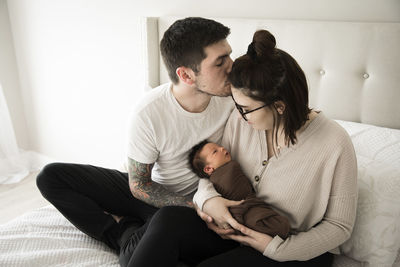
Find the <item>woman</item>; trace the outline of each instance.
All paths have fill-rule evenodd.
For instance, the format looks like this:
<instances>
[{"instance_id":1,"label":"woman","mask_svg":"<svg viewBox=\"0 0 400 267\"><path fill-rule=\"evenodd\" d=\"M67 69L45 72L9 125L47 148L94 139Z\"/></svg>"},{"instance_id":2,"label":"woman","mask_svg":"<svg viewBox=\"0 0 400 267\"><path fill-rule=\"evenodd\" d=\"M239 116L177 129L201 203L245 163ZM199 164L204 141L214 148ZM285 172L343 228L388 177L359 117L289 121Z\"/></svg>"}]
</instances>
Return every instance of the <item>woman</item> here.
<instances>
[{"instance_id":1,"label":"woman","mask_svg":"<svg viewBox=\"0 0 400 267\"><path fill-rule=\"evenodd\" d=\"M249 177L257 195L290 220L291 234L286 239L257 232L237 223L230 215L227 207L233 203L219 196L207 179L201 179L194 201L203 210L198 212L202 219L206 221L208 226L223 238L206 229L192 211L179 207L169 207L161 209L154 217L149 227L155 234L146 236L137 249L142 253L147 250L148 259L138 257L136 266L143 264L156 265L153 255L165 261L159 266L174 266L179 259L194 264L201 262L199 266L318 266L331 266L333 257L339 245L349 238L355 221L357 194L357 170L354 150L349 136L338 124L308 107L308 90L305 75L295 60L288 53L276 48L275 37L266 30L256 31L246 54L234 61L229 78L232 85L232 97L241 116L241 120L237 118L237 112L232 113L226 126L222 145L227 148L242 167L245 174ZM152 225L157 220L163 221L165 227L157 227L160 223ZM233 229L240 231L242 235L234 234Z\"/></svg>"}]
</instances>

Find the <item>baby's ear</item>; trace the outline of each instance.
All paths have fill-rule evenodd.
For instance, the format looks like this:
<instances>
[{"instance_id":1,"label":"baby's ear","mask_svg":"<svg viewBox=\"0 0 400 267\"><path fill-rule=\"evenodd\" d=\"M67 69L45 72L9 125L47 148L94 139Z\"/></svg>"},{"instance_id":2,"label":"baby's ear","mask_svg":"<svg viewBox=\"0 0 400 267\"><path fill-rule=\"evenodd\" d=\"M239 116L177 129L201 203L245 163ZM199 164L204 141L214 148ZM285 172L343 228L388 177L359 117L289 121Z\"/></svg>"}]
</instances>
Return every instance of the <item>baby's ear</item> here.
<instances>
[{"instance_id":1,"label":"baby's ear","mask_svg":"<svg viewBox=\"0 0 400 267\"><path fill-rule=\"evenodd\" d=\"M203 171L209 175L209 176L213 173L214 169L211 165L206 165L203 169Z\"/></svg>"}]
</instances>

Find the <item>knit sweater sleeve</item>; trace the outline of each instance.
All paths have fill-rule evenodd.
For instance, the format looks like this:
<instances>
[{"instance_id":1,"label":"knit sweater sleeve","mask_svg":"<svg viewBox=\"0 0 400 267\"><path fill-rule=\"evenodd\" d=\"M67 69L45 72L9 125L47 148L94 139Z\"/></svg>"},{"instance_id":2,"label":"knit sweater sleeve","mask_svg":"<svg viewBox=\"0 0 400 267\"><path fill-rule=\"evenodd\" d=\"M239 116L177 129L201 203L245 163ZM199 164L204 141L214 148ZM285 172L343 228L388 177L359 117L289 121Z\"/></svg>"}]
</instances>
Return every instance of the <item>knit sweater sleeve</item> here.
<instances>
[{"instance_id":1,"label":"knit sweater sleeve","mask_svg":"<svg viewBox=\"0 0 400 267\"><path fill-rule=\"evenodd\" d=\"M209 179L199 179L198 189L193 198L193 201L202 211L205 201L214 197L221 196L215 189L213 185Z\"/></svg>"},{"instance_id":2,"label":"knit sweater sleeve","mask_svg":"<svg viewBox=\"0 0 400 267\"><path fill-rule=\"evenodd\" d=\"M344 242L350 237L355 221L357 201L357 164L353 146L349 137L342 142L340 148L341 152L336 160L334 175L331 186L330 194L326 211L321 221L312 227L307 231L291 235L285 241L276 235L266 248L263 254L272 259L279 261L283 261L298 260L303 261L311 259L336 248Z\"/></svg>"}]
</instances>

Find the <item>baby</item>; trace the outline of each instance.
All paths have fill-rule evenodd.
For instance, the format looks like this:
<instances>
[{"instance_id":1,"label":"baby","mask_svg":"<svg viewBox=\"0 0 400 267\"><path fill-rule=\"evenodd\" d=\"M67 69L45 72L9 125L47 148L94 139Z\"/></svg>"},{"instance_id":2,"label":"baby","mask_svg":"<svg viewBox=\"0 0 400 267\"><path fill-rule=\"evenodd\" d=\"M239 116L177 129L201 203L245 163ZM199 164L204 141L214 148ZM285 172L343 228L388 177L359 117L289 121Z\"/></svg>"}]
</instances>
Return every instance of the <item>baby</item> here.
<instances>
[{"instance_id":1,"label":"baby","mask_svg":"<svg viewBox=\"0 0 400 267\"><path fill-rule=\"evenodd\" d=\"M245 225L250 228L259 232L265 233L273 237L277 235L284 239L288 236L290 230L290 226L287 218L280 215L269 206L262 200L257 198L253 188L248 178L243 173L238 163L231 159L230 153L223 147L206 140L193 147L189 155L189 162L193 171L201 178L209 178L217 191L225 198L232 200L245 200L240 205L231 207L229 209L233 217L240 223Z\"/></svg>"}]
</instances>

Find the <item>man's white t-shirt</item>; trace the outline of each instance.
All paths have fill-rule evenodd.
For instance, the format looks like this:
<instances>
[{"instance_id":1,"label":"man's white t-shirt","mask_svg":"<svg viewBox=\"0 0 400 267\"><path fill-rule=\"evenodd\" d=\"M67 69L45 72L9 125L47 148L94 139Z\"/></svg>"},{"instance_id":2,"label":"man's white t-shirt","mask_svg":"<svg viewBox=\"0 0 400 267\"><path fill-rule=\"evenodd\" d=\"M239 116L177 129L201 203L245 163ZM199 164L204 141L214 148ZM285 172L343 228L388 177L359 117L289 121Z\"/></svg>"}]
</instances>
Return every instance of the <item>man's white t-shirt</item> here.
<instances>
[{"instance_id":1,"label":"man's white t-shirt","mask_svg":"<svg viewBox=\"0 0 400 267\"><path fill-rule=\"evenodd\" d=\"M181 195L187 195L195 191L197 188L199 177L191 171L188 158L189 152L193 146L206 139L212 142L220 143L224 130L225 125L230 115L233 108L233 101L228 97L212 97L208 106L202 113L190 113L183 109L172 94L172 84L168 83L159 86L145 95L133 112L129 124L129 132L128 157L140 163L149 164L155 163L152 172L152 180L163 185L168 189Z\"/></svg>"}]
</instances>

